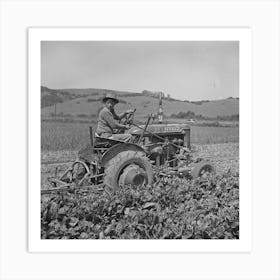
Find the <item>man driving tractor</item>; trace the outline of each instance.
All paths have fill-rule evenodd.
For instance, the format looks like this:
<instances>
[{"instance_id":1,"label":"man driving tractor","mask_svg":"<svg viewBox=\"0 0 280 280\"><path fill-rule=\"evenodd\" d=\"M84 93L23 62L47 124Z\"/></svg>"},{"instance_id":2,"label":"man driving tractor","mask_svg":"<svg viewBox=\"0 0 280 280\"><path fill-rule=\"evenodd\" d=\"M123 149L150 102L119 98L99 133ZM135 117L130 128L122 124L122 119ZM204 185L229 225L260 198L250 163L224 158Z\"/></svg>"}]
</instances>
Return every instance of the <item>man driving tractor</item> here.
<instances>
[{"instance_id":1,"label":"man driving tractor","mask_svg":"<svg viewBox=\"0 0 280 280\"><path fill-rule=\"evenodd\" d=\"M96 132L97 136L101 137L106 138L128 142L132 139L132 135L127 133L117 133L113 130L126 130L131 127L127 124L125 125L118 122L120 120L129 115L133 113L133 110L128 110L120 115L115 114L114 106L120 101L117 98L115 93L107 93L103 99L104 106L99 114Z\"/></svg>"}]
</instances>

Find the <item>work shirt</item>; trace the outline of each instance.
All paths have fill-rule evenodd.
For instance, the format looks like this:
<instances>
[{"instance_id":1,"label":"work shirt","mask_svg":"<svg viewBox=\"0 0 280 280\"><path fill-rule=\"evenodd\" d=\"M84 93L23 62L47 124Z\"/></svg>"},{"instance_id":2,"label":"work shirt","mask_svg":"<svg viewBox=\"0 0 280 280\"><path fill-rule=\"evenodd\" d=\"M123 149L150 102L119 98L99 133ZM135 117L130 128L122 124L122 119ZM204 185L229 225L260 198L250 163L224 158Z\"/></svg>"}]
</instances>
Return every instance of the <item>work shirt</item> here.
<instances>
[{"instance_id":1,"label":"work shirt","mask_svg":"<svg viewBox=\"0 0 280 280\"><path fill-rule=\"evenodd\" d=\"M100 112L99 114L97 126L96 133L100 135L100 134L105 133L113 134L113 129L116 129L121 127L121 125L116 121L120 119L118 115L116 114L114 110L110 110L106 107L104 107Z\"/></svg>"}]
</instances>

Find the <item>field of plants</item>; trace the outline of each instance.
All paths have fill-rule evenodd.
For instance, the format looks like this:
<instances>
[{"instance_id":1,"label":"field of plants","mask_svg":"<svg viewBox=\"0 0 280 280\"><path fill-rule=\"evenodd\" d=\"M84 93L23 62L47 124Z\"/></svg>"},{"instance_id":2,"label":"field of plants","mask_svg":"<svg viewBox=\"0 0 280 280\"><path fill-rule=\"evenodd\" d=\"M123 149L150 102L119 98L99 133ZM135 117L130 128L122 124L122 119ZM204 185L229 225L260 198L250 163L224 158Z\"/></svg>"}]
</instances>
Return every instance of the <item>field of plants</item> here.
<instances>
[{"instance_id":1,"label":"field of plants","mask_svg":"<svg viewBox=\"0 0 280 280\"><path fill-rule=\"evenodd\" d=\"M212 176L206 179L189 180L178 178L156 178L155 184L133 188L127 186L119 189L113 196L103 191L99 193L84 193L80 192L48 195L42 196L41 211L41 239L48 239L239 239L239 180L238 175L228 174Z\"/></svg>"},{"instance_id":2,"label":"field of plants","mask_svg":"<svg viewBox=\"0 0 280 280\"><path fill-rule=\"evenodd\" d=\"M51 122L41 122L41 149L44 151L74 150L78 150L84 146L89 143L89 129L90 123L73 123ZM191 139L192 143L199 144L230 143L239 141L239 126L225 127L194 126L191 126ZM96 123L91 125L95 127Z\"/></svg>"}]
</instances>

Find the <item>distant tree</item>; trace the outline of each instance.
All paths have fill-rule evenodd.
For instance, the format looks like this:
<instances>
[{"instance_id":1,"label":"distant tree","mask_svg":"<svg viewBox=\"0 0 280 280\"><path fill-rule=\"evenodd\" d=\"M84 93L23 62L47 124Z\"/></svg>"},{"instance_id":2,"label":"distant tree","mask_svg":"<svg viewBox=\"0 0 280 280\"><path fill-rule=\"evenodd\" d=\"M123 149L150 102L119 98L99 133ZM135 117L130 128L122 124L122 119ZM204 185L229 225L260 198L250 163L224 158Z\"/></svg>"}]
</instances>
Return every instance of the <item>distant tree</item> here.
<instances>
[{"instance_id":1,"label":"distant tree","mask_svg":"<svg viewBox=\"0 0 280 280\"><path fill-rule=\"evenodd\" d=\"M169 117L173 118L188 119L199 119L201 120L208 119L208 118L200 114L201 115L196 115L195 113L191 111L186 111L188 112L180 112L176 114L173 114Z\"/></svg>"},{"instance_id":2,"label":"distant tree","mask_svg":"<svg viewBox=\"0 0 280 280\"><path fill-rule=\"evenodd\" d=\"M151 93L147 90L143 90L142 93L144 95L149 95Z\"/></svg>"},{"instance_id":3,"label":"distant tree","mask_svg":"<svg viewBox=\"0 0 280 280\"><path fill-rule=\"evenodd\" d=\"M233 114L235 115L221 116L217 116L218 121L219 120L226 121L239 121L239 114Z\"/></svg>"}]
</instances>

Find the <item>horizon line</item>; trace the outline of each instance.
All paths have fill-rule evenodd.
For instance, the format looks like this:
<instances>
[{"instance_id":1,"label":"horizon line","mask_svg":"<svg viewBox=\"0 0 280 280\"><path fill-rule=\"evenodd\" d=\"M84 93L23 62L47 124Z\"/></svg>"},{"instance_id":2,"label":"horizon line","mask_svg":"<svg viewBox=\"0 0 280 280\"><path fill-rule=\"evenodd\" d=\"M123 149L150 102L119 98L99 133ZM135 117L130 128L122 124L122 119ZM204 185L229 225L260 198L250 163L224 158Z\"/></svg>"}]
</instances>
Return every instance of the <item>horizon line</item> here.
<instances>
[{"instance_id":1,"label":"horizon line","mask_svg":"<svg viewBox=\"0 0 280 280\"><path fill-rule=\"evenodd\" d=\"M47 86L43 85L40 86L43 87L47 88L51 90L93 90L91 89L99 90L103 90L120 92L127 93L136 93L140 94L145 90L146 90L151 93L157 93L162 92L165 94L163 91L153 91L146 89L145 89L141 92L134 91L120 90L111 89L103 88L88 87L82 88L51 88ZM212 101L216 101L230 99L238 99L239 101L239 96L237 97L229 96L225 98L217 99L207 99L195 100L181 99L175 98L173 97L169 94L171 98L177 101L184 102L195 102ZM164 99L168 99L165 95Z\"/></svg>"}]
</instances>

